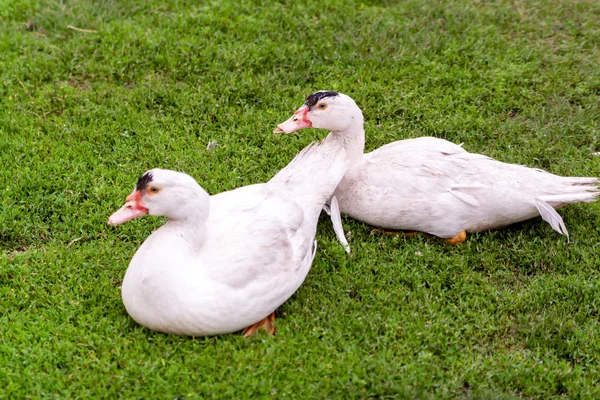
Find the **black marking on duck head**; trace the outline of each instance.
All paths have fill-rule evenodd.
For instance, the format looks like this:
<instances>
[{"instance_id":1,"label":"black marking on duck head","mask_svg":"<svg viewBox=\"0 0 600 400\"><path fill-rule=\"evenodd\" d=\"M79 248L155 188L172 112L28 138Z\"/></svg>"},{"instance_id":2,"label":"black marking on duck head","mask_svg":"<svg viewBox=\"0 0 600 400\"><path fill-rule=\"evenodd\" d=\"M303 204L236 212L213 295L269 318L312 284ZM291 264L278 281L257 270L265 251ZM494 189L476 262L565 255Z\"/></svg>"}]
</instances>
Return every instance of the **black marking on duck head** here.
<instances>
[{"instance_id":1,"label":"black marking on duck head","mask_svg":"<svg viewBox=\"0 0 600 400\"><path fill-rule=\"evenodd\" d=\"M331 97L335 97L339 95L339 93L334 91L320 91L318 92L312 93L312 94L308 96L304 104L311 110L312 110L315 105L320 101L326 98Z\"/></svg>"},{"instance_id":2,"label":"black marking on duck head","mask_svg":"<svg viewBox=\"0 0 600 400\"><path fill-rule=\"evenodd\" d=\"M144 192L149 185L152 181L153 180L153 176L151 172L147 172L141 176L138 180L136 184L136 191L139 191Z\"/></svg>"}]
</instances>

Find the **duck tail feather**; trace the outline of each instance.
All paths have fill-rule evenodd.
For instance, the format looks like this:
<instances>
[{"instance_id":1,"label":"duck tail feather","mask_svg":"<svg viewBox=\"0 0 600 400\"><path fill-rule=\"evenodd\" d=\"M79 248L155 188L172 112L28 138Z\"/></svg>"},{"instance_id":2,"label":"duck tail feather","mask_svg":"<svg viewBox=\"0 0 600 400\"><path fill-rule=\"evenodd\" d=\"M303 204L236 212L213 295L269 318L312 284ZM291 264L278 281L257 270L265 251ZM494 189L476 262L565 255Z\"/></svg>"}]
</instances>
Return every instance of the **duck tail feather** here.
<instances>
[{"instance_id":1,"label":"duck tail feather","mask_svg":"<svg viewBox=\"0 0 600 400\"><path fill-rule=\"evenodd\" d=\"M592 202L597 200L600 195L600 191L595 192L591 191L582 191L584 192L553 195L548 195L540 196L539 198L548 203L556 207L559 207L568 204L583 202Z\"/></svg>"},{"instance_id":2,"label":"duck tail feather","mask_svg":"<svg viewBox=\"0 0 600 400\"><path fill-rule=\"evenodd\" d=\"M598 190L598 186L600 186L600 179L593 177L569 177L570 184L576 186L590 186L593 191L593 189Z\"/></svg>"}]
</instances>

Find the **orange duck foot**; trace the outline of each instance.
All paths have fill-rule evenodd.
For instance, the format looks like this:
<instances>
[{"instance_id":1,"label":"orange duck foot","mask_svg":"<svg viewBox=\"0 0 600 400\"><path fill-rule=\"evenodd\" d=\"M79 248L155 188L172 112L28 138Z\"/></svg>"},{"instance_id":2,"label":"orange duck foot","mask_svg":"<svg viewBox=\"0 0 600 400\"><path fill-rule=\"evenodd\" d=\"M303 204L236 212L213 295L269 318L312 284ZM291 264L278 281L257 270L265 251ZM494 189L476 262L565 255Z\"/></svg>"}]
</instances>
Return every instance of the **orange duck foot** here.
<instances>
[{"instance_id":1,"label":"orange duck foot","mask_svg":"<svg viewBox=\"0 0 600 400\"><path fill-rule=\"evenodd\" d=\"M461 231L463 232L460 232L453 237L451 238L445 239L446 242L452 245L457 245L464 242L466 239L466 231Z\"/></svg>"},{"instance_id":2,"label":"orange duck foot","mask_svg":"<svg viewBox=\"0 0 600 400\"><path fill-rule=\"evenodd\" d=\"M252 325L245 328L242 332L246 338L254 335L258 333L259 329L261 328L268 332L269 335L274 335L275 331L274 321L275 319L275 313L273 312L268 316L264 319Z\"/></svg>"}]
</instances>

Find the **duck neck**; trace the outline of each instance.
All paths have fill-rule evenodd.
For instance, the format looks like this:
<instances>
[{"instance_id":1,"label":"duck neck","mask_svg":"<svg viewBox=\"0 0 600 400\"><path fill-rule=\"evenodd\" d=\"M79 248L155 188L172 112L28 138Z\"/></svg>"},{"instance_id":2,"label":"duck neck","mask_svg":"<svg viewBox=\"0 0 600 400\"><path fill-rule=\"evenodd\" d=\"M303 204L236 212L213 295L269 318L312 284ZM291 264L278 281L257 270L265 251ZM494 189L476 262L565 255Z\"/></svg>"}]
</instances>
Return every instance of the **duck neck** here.
<instances>
[{"instance_id":1,"label":"duck neck","mask_svg":"<svg viewBox=\"0 0 600 400\"><path fill-rule=\"evenodd\" d=\"M194 222L191 220L169 220L165 226L184 240L188 247L193 251L199 250L205 242L207 229L205 222Z\"/></svg>"},{"instance_id":2,"label":"duck neck","mask_svg":"<svg viewBox=\"0 0 600 400\"><path fill-rule=\"evenodd\" d=\"M165 226L186 242L192 251L199 250L205 241L207 232L206 222L208 218L209 208L209 198L207 194L203 193L204 195L196 202L186 205L185 212L180 215L175 216L171 216Z\"/></svg>"},{"instance_id":3,"label":"duck neck","mask_svg":"<svg viewBox=\"0 0 600 400\"><path fill-rule=\"evenodd\" d=\"M365 145L365 139L364 128L361 126L352 126L347 129L338 131L331 131L327 138L328 141L332 141L337 143L345 149L347 158L350 162L352 164L363 156Z\"/></svg>"}]
</instances>

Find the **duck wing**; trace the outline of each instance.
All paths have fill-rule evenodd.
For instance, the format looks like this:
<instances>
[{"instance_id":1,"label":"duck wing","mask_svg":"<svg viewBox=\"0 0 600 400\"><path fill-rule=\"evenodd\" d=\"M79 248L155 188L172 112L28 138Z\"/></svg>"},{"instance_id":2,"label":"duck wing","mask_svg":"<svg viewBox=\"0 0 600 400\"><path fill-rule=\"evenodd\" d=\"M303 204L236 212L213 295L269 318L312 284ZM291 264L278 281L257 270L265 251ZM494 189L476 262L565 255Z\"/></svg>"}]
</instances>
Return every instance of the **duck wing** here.
<instances>
[{"instance_id":1,"label":"duck wing","mask_svg":"<svg viewBox=\"0 0 600 400\"><path fill-rule=\"evenodd\" d=\"M227 305L239 310L247 317L248 325L264 318L289 298L303 282L311 266L316 246L314 236L306 235L301 228L305 218L303 210L296 204L288 199L283 199L266 184L257 184L222 193L211 197L211 209L207 227L207 238L200 256L204 275L211 284L209 289L211 297L226 299Z\"/></svg>"}]
</instances>

